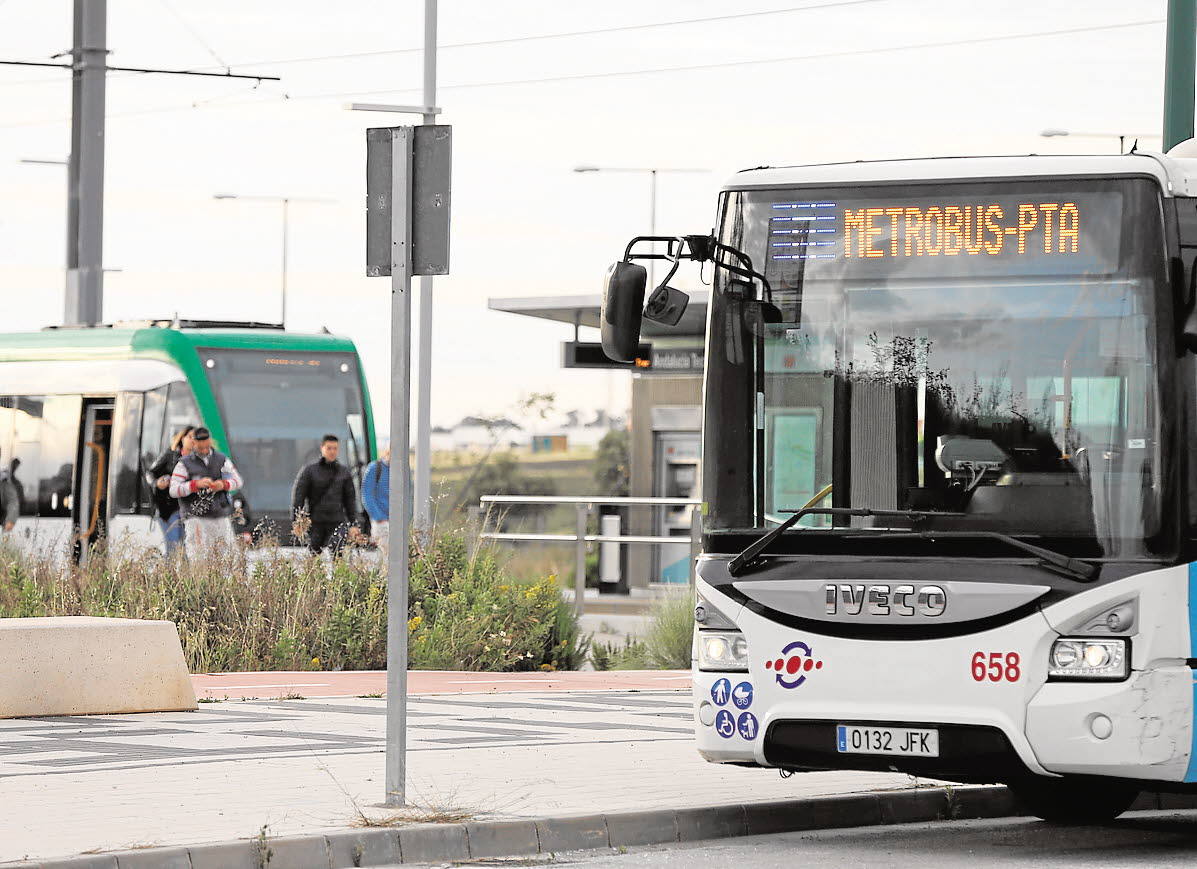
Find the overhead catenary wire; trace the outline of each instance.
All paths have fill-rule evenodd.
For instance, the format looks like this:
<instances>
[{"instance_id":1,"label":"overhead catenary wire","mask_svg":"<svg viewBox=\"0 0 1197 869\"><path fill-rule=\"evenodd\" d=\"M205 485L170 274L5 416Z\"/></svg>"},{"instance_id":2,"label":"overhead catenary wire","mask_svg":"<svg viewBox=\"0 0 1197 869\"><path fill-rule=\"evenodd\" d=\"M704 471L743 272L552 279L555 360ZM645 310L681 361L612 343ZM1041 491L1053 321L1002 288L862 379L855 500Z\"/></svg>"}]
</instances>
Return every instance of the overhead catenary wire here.
<instances>
[{"instance_id":1,"label":"overhead catenary wire","mask_svg":"<svg viewBox=\"0 0 1197 869\"><path fill-rule=\"evenodd\" d=\"M986 44L1162 25L1165 19L1149 19L1136 21L1010 34L965 38L900 45L841 50L830 52L660 67L569 74L522 79L474 82L440 85L440 90L459 90L530 85L650 75L808 61ZM343 91L312 94L282 94L276 97L223 103L221 107L257 105L286 101L309 101L398 94L419 92L420 88L391 88L377 91ZM130 117L184 111L201 107L193 103L152 107L109 114L109 118ZM45 125L70 121L69 117L28 121L0 125L0 129Z\"/></svg>"},{"instance_id":2,"label":"overhead catenary wire","mask_svg":"<svg viewBox=\"0 0 1197 869\"><path fill-rule=\"evenodd\" d=\"M470 89L551 83L671 73L817 60L983 44L1008 41L1107 31L1165 24L1164 18L1139 21L1077 27L1026 33L977 37L892 46L885 46L842 50L811 54L712 62L673 66L568 74L530 78L440 85L440 89ZM314 100L417 92L419 88L393 88L374 91L347 91L291 95L291 100Z\"/></svg>"},{"instance_id":3,"label":"overhead catenary wire","mask_svg":"<svg viewBox=\"0 0 1197 869\"><path fill-rule=\"evenodd\" d=\"M542 34L535 34L442 44L438 46L438 52L445 50L497 46L518 43L556 40L615 33L621 33L747 19L885 2L893 0L833 0L816 4L667 21L642 23ZM415 47L315 56L306 56L268 60L238 62L232 66L274 66L422 53L422 47Z\"/></svg>"},{"instance_id":4,"label":"overhead catenary wire","mask_svg":"<svg viewBox=\"0 0 1197 869\"><path fill-rule=\"evenodd\" d=\"M211 45L171 3L170 0L159 0L160 3L180 24L204 49L217 63L223 69L227 71L231 69L230 65L217 53Z\"/></svg>"},{"instance_id":5,"label":"overhead catenary wire","mask_svg":"<svg viewBox=\"0 0 1197 869\"><path fill-rule=\"evenodd\" d=\"M239 74L228 71L224 72L189 70L178 70L117 66L106 66L105 70L109 72L121 72L145 74L157 74L255 80L259 82L266 81L281 81L280 77L254 74ZM73 69L73 64L41 61L0 60L0 65L14 66Z\"/></svg>"}]
</instances>

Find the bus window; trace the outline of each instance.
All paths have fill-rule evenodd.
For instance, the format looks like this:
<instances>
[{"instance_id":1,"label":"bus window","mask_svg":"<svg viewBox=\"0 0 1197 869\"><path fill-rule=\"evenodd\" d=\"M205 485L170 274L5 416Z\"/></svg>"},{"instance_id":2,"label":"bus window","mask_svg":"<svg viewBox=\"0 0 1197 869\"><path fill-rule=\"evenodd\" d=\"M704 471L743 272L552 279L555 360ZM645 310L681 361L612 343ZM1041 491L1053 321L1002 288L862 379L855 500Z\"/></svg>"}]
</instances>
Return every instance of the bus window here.
<instances>
[{"instance_id":1,"label":"bus window","mask_svg":"<svg viewBox=\"0 0 1197 869\"><path fill-rule=\"evenodd\" d=\"M145 393L141 427L140 445L141 455L141 469L143 473L152 467L164 449L163 442L169 440L170 435L164 436L163 430L166 411L168 387L164 386ZM141 488L142 506L147 511L153 507L151 490L147 486Z\"/></svg>"},{"instance_id":2,"label":"bus window","mask_svg":"<svg viewBox=\"0 0 1197 869\"><path fill-rule=\"evenodd\" d=\"M110 487L110 510L114 513L139 513L140 493L143 487L139 462L139 438L142 421L143 393L121 393L118 397L115 417L114 448L110 457L111 466Z\"/></svg>"},{"instance_id":3,"label":"bus window","mask_svg":"<svg viewBox=\"0 0 1197 869\"><path fill-rule=\"evenodd\" d=\"M171 438L179 430L188 425L197 426L206 425L205 421L201 420L190 386L182 381L170 384L165 417L165 425L161 440L158 445L158 453L166 449Z\"/></svg>"}]
</instances>

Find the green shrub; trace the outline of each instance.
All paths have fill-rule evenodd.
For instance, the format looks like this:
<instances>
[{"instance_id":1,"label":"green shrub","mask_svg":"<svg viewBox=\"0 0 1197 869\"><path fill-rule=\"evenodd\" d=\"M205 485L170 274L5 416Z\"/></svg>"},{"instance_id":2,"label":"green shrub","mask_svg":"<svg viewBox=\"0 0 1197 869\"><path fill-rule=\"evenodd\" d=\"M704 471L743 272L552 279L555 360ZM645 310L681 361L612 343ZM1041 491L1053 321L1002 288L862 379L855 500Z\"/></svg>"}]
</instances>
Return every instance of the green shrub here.
<instances>
[{"instance_id":1,"label":"green shrub","mask_svg":"<svg viewBox=\"0 0 1197 869\"><path fill-rule=\"evenodd\" d=\"M615 644L594 643L591 649L591 662L596 670L669 669L690 669L691 663L693 632L693 591L671 593L654 604L651 620L644 640L626 638L622 647Z\"/></svg>"},{"instance_id":2,"label":"green shrub","mask_svg":"<svg viewBox=\"0 0 1197 869\"><path fill-rule=\"evenodd\" d=\"M323 559L268 550L250 564L239 550L199 560L165 559L154 550L110 544L104 557L96 556L80 567L0 546L0 617L83 615L171 620L177 624L187 663L193 672L284 669L383 669L386 663L387 584L378 560L356 554L329 563ZM412 669L515 670L577 668L588 652L588 639L580 634L576 619L551 576L528 583L509 578L497 550L484 545L471 557L463 531L440 532L426 545L412 547L409 620L409 659Z\"/></svg>"}]
</instances>

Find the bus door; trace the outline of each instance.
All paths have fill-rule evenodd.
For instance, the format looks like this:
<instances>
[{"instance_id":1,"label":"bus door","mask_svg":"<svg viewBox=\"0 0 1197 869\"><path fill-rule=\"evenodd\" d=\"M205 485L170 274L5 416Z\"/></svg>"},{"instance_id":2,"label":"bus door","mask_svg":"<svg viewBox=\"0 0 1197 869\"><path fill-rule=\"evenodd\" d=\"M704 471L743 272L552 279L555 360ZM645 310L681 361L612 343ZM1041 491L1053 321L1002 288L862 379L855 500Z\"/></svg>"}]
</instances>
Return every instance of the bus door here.
<instances>
[{"instance_id":1,"label":"bus door","mask_svg":"<svg viewBox=\"0 0 1197 869\"><path fill-rule=\"evenodd\" d=\"M75 477L72 518L76 531L74 551L78 560L85 560L88 549L102 537L106 529L108 494L108 467L110 459L115 402L113 398L85 398L83 402L82 425L78 471Z\"/></svg>"}]
</instances>

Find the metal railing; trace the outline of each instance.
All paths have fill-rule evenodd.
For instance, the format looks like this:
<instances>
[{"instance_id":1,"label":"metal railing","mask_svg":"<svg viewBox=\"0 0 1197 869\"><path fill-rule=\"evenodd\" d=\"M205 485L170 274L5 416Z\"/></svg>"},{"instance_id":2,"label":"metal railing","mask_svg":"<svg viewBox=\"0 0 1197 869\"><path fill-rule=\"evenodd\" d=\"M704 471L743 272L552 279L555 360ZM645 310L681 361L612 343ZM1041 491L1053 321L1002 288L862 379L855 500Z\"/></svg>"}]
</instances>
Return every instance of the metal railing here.
<instances>
[{"instance_id":1,"label":"metal railing","mask_svg":"<svg viewBox=\"0 0 1197 869\"><path fill-rule=\"evenodd\" d=\"M609 535L588 533L590 516L595 506L654 507L691 507L691 515L689 542L690 550L690 584L694 582L695 559L699 551L701 542L701 500L686 498L489 495L480 497L480 506L470 508L472 524L479 529L478 537L483 540L521 542L573 543L575 547L575 611L580 616L584 611L584 596L586 576L586 549L588 542L651 545L674 544L685 542L685 537L658 535ZM485 526L494 509L503 505L575 506L576 514L575 532L571 534L559 534L487 531Z\"/></svg>"}]
</instances>

